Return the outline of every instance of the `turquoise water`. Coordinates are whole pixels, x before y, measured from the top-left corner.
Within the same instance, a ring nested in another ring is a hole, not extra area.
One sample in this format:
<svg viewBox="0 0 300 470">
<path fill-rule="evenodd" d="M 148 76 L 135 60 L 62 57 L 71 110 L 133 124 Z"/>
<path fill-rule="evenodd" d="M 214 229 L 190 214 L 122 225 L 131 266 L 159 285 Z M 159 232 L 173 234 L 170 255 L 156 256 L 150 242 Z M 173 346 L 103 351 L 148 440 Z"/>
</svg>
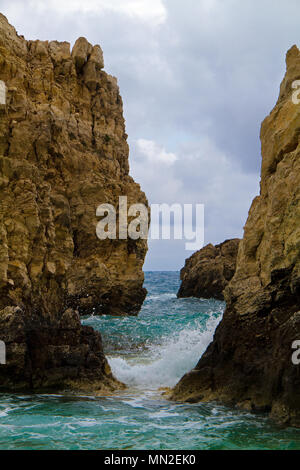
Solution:
<svg viewBox="0 0 300 470">
<path fill-rule="evenodd" d="M 178 273 L 156 273 L 146 273 L 146 283 L 149 293 L 139 317 L 128 318 L 98 317 L 87 317 L 82 321 L 102 332 L 106 353 L 115 376 L 128 385 L 127 390 L 106 398 L 64 396 L 60 395 L 0 395 L 0 449 L 183 449 L 300 449 L 300 430 L 279 428 L 263 416 L 259 416 L 213 404 L 183 404 L 170 402 L 161 397 L 160 387 L 173 386 L 182 375 L 193 367 L 211 340 L 215 329 L 222 316 L 224 304 L 215 300 L 177 299 L 176 294 L 179 283 Z"/>
</svg>

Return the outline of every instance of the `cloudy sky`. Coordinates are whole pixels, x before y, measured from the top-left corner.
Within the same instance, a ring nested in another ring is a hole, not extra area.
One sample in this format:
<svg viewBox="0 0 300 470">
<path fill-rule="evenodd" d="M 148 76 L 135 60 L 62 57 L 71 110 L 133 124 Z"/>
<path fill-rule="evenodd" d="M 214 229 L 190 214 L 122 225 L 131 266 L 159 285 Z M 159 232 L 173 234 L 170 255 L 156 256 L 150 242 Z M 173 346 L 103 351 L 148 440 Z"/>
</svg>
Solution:
<svg viewBox="0 0 300 470">
<path fill-rule="evenodd" d="M 205 243 L 216 243 L 228 238 L 241 236 L 251 201 L 259 191 L 260 149 L 259 134 L 261 122 L 273 107 L 278 96 L 279 86 L 285 71 L 285 53 L 294 44 L 300 44 L 300 0 L 122 0 L 25 0 L 0 0 L 0 10 L 26 39 L 68 40 L 72 45 L 78 36 L 85 36 L 90 42 L 100 44 L 104 51 L 105 70 L 117 77 L 124 103 L 124 110 L 131 151 L 130 158 L 131 173 L 141 185 L 151 203 L 205 203 Z M 145 265 L 146 270 L 179 270 L 191 252 L 185 251 L 185 241 L 152 241 Z"/>
</svg>

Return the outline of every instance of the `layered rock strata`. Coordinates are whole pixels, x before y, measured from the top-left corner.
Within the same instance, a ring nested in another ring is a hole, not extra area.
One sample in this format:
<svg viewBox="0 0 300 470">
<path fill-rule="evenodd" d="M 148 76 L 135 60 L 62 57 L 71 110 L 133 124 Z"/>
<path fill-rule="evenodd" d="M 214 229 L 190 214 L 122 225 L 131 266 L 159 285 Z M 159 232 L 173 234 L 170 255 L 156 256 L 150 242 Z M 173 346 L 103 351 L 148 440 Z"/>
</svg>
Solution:
<svg viewBox="0 0 300 470">
<path fill-rule="evenodd" d="M 295 91 L 296 82 L 300 77 L 300 52 L 295 45 L 288 51 L 286 60 L 287 70 L 280 88 L 280 94 L 276 106 L 263 123 L 261 128 L 262 160 L 260 195 L 254 199 L 245 228 L 244 237 L 240 245 L 235 276 L 225 290 L 226 310 L 222 321 L 216 331 L 214 339 L 194 370 L 185 375 L 173 391 L 173 398 L 187 401 L 216 400 L 241 406 L 254 411 L 266 411 L 277 420 L 283 423 L 300 426 L 300 369 L 297 352 L 292 349 L 293 343 L 300 340 L 300 153 L 300 107 Z"/>
<path fill-rule="evenodd" d="M 42 388 L 62 385 L 70 382 L 92 384 L 115 383 L 103 353 L 100 335 L 90 328 L 81 326 L 80 315 L 101 314 L 137 314 L 145 297 L 142 268 L 147 248 L 147 240 L 99 240 L 96 235 L 97 218 L 96 209 L 101 203 L 109 203 L 118 208 L 118 196 L 128 196 L 128 205 L 135 203 L 148 204 L 145 195 L 129 175 L 128 148 L 121 99 L 116 79 L 103 71 L 103 55 L 100 46 L 93 46 L 84 38 L 78 38 L 71 52 L 69 42 L 27 41 L 0 14 L 0 79 L 5 85 L 5 103 L 0 106 L 0 340 L 5 341 L 7 349 L 7 366 L 0 366 L 0 388 Z"/>
</svg>

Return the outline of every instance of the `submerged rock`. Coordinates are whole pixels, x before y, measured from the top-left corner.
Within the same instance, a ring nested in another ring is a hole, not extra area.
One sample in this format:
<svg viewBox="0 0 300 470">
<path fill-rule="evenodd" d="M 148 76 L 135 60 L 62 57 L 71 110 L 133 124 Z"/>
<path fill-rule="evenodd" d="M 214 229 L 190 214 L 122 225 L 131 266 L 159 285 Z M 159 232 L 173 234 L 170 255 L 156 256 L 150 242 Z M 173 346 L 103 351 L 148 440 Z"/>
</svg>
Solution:
<svg viewBox="0 0 300 470">
<path fill-rule="evenodd" d="M 293 82 L 300 78 L 300 52 L 295 45 L 287 54 L 287 72 L 281 85 L 279 98 L 273 111 L 263 122 L 261 131 L 262 153 L 261 187 L 260 195 L 253 200 L 239 250 L 236 272 L 225 291 L 226 309 L 223 319 L 216 331 L 213 341 L 194 370 L 183 377 L 173 391 L 173 398 L 187 401 L 216 400 L 238 405 L 249 410 L 269 412 L 278 422 L 300 426 L 300 384 L 299 365 L 292 363 L 293 341 L 300 341 L 300 148 L 299 144 L 300 128 L 300 105 L 293 102 Z"/>
<path fill-rule="evenodd" d="M 0 79 L 6 86 L 6 102 L 0 106 L 0 338 L 7 345 L 7 366 L 0 366 L 0 388 L 42 388 L 74 383 L 101 386 L 106 382 L 110 387 L 115 384 L 103 353 L 100 335 L 90 328 L 81 326 L 79 316 L 86 314 L 137 314 L 145 297 L 142 268 L 147 248 L 146 240 L 99 240 L 96 235 L 97 218 L 96 209 L 101 203 L 109 203 L 117 207 L 119 195 L 127 196 L 129 205 L 135 203 L 147 203 L 145 195 L 129 175 L 127 136 L 125 130 L 121 99 L 116 81 L 103 71 L 103 56 L 100 46 L 93 46 L 84 38 L 78 39 L 71 54 L 69 42 L 27 41 L 20 37 L 4 16 L 0 14 Z"/>
<path fill-rule="evenodd" d="M 208 299 L 213 298 L 220 300 L 224 300 L 223 292 L 228 283 L 232 278 L 235 272 L 238 249 L 240 240 L 238 239 L 232 239 L 215 246 L 210 244 L 195 253 L 186 260 L 184 268 L 181 270 L 180 277 L 182 282 L 177 295 L 180 298 L 193 297 L 204 298 Z"/>
</svg>

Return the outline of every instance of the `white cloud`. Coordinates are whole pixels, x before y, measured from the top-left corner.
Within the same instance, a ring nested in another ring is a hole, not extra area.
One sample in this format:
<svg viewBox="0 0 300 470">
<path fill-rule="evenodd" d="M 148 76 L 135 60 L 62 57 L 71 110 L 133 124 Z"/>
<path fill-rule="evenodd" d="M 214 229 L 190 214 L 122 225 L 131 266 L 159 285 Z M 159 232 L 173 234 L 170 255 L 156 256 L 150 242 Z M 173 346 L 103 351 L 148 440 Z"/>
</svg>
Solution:
<svg viewBox="0 0 300 470">
<path fill-rule="evenodd" d="M 108 11 L 124 14 L 145 21 L 149 21 L 155 24 L 161 24 L 166 21 L 167 13 L 165 8 L 161 0 L 89 0 L 85 2 L 81 0 L 49 0 L 46 2 L 39 0 L 30 0 L 29 3 L 30 8 L 34 8 L 40 11 L 49 11 L 49 9 L 56 10 L 58 14 L 87 13 L 91 13 L 96 14 Z"/>
<path fill-rule="evenodd" d="M 150 164 L 156 163 L 160 163 L 164 165 L 170 166 L 177 160 L 177 156 L 173 153 L 166 151 L 164 147 L 157 144 L 153 141 L 144 139 L 137 139 L 136 143 L 138 151 L 145 157 Z"/>
<path fill-rule="evenodd" d="M 140 183 L 151 203 L 162 203 L 160 202 L 172 203 L 175 195 L 180 193 L 182 189 L 182 181 L 174 176 L 174 165 L 177 160 L 177 156 L 173 153 L 166 151 L 164 147 L 152 141 L 144 139 L 140 139 L 133 142 L 131 146 L 131 156 L 130 160 L 131 172 L 136 181 Z"/>
</svg>

